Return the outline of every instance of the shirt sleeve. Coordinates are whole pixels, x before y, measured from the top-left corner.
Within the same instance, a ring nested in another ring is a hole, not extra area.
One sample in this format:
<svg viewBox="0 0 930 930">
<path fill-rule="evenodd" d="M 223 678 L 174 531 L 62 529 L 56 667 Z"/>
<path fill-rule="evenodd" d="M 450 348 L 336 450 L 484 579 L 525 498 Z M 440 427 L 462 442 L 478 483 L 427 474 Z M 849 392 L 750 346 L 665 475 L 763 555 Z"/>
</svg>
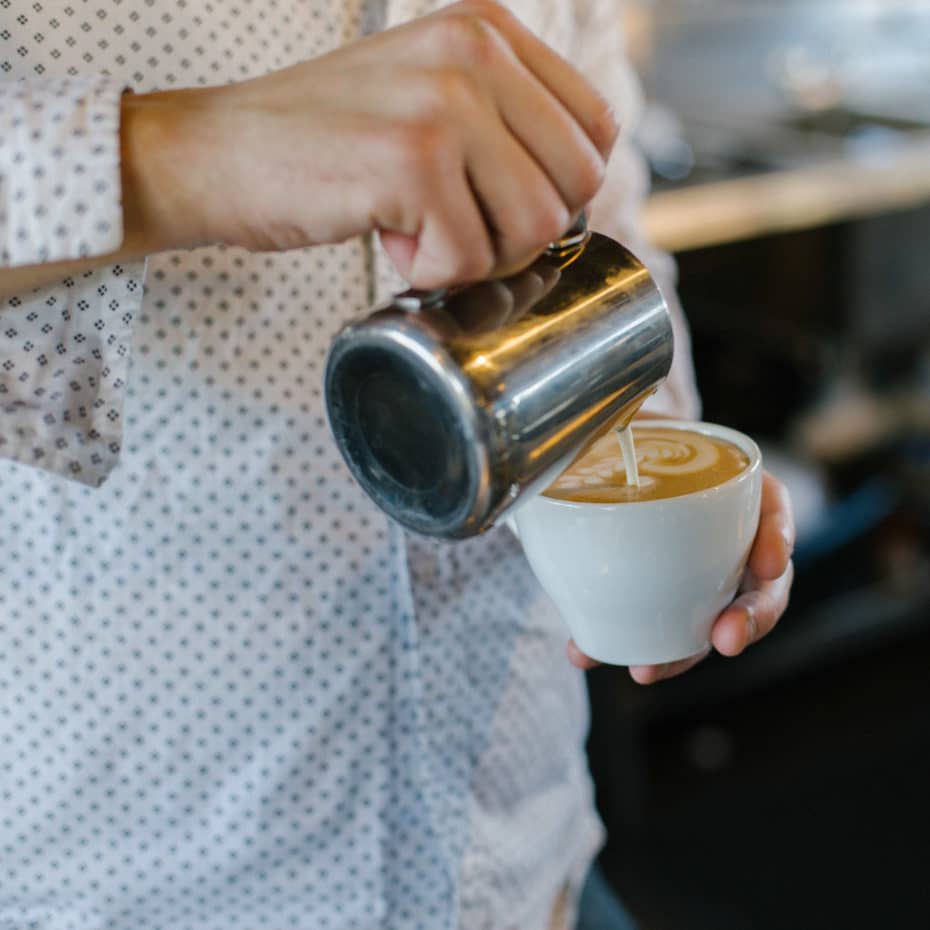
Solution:
<svg viewBox="0 0 930 930">
<path fill-rule="evenodd" d="M 621 125 L 621 132 L 611 156 L 605 181 L 590 209 L 589 225 L 622 242 L 647 266 L 661 290 L 670 310 L 674 332 L 675 348 L 671 372 L 659 391 L 643 405 L 645 411 L 692 419 L 700 417 L 700 400 L 694 376 L 689 329 L 676 292 L 677 269 L 673 258 L 647 241 L 641 225 L 641 210 L 649 189 L 649 174 L 645 160 L 631 140 L 642 110 L 641 87 L 625 53 L 620 6 L 615 0 L 576 0 L 577 30 L 571 58 L 613 105 Z"/>
<path fill-rule="evenodd" d="M 105 267 L 0 301 L 0 457 L 42 468 L 93 486 L 100 485 L 118 461 L 132 322 L 142 300 L 144 262 Z M 88 76 L 42 80 L 0 81 L 0 269 L 103 255 L 118 249 L 123 237 L 121 195 L 119 129 L 121 86 L 104 76 Z"/>
</svg>

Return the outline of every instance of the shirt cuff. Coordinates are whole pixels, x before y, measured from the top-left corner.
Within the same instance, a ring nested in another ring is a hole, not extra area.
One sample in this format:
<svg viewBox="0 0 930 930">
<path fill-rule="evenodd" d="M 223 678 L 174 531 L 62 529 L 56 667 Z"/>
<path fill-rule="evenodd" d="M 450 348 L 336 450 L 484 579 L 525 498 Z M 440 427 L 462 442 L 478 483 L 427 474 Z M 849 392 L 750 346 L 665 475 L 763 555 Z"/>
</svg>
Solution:
<svg viewBox="0 0 930 930">
<path fill-rule="evenodd" d="M 121 451 L 123 412 L 129 369 L 132 326 L 143 297 L 144 262 L 132 262 L 100 269 L 65 279 L 59 284 L 0 302 L 0 458 L 40 468 L 91 486 L 99 486 L 116 465 Z"/>
<path fill-rule="evenodd" d="M 49 79 L 0 82 L 0 267 L 11 267 L 103 255 L 116 250 L 123 240 L 120 162 L 120 103 L 124 85 L 106 76 L 80 76 Z"/>
</svg>

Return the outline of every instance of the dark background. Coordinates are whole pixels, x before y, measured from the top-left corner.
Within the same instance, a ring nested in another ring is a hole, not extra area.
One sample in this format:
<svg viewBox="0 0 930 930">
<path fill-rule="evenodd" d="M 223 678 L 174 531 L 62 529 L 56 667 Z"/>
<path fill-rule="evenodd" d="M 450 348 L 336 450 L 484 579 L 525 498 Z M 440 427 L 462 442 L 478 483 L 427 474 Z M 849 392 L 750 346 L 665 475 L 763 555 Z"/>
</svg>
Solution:
<svg viewBox="0 0 930 930">
<path fill-rule="evenodd" d="M 680 294 L 692 325 L 695 356 L 707 419 L 739 427 L 823 488 L 825 503 L 798 540 L 794 598 L 777 631 L 737 661 L 716 656 L 682 678 L 646 688 L 635 685 L 622 669 L 601 668 L 590 674 L 593 714 L 590 756 L 610 840 L 604 855 L 605 872 L 644 930 L 869 930 L 930 928 L 930 463 L 930 436 L 917 419 L 874 431 L 838 450 L 811 450 L 798 440 L 798 425 L 814 410 L 825 424 L 849 411 L 824 400 L 850 379 L 882 409 L 930 408 L 930 378 L 925 370 L 930 334 L 930 208 L 919 208 L 822 228 L 679 254 Z"/>
<path fill-rule="evenodd" d="M 924 930 L 930 928 L 930 236 L 929 186 L 917 177 L 910 196 L 892 204 L 808 216 L 786 232 L 679 252 L 679 294 L 690 322 L 705 419 L 737 427 L 759 439 L 767 466 L 792 489 L 799 527 L 793 600 L 776 632 L 734 661 L 714 656 L 681 678 L 646 688 L 635 685 L 623 669 L 602 668 L 589 673 L 593 716 L 589 755 L 610 840 L 603 858 L 606 875 L 645 930 Z M 709 218 L 722 183 L 753 187 L 775 171 L 785 179 L 867 161 L 898 181 L 894 158 L 914 145 L 930 159 L 930 3 L 901 0 L 624 0 L 630 54 L 644 85 L 646 105 L 636 140 L 652 166 L 654 187 L 666 194 L 697 186 Z"/>
</svg>

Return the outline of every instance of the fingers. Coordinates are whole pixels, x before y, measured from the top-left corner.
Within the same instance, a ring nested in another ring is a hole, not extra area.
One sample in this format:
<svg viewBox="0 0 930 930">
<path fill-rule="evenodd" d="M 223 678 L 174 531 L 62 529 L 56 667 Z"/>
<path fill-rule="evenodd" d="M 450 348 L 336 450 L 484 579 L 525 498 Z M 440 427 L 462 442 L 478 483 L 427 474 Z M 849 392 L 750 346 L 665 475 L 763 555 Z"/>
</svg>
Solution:
<svg viewBox="0 0 930 930">
<path fill-rule="evenodd" d="M 771 580 L 780 578 L 787 568 L 795 542 L 795 528 L 791 503 L 786 487 L 770 474 L 765 473 L 763 479 L 759 527 L 749 558 L 749 568 L 758 579 Z"/>
<path fill-rule="evenodd" d="M 743 592 L 723 611 L 714 624 L 711 637 L 713 647 L 724 656 L 733 657 L 770 633 L 787 608 L 794 574 L 791 556 L 795 540 L 795 530 L 790 500 L 786 487 L 767 472 L 763 478 L 760 523 L 745 575 Z M 706 653 L 683 661 L 651 666 L 631 666 L 629 672 L 634 681 L 645 685 L 676 676 L 690 669 L 705 657 Z M 580 668 L 590 668 L 597 664 L 578 650 L 574 643 L 569 643 L 569 660 Z"/>
<path fill-rule="evenodd" d="M 749 559 L 744 584 L 745 590 L 717 619 L 712 632 L 712 642 L 717 651 L 726 656 L 736 656 L 771 631 L 787 608 L 794 572 L 791 556 L 795 541 L 795 527 L 790 499 L 786 487 L 770 474 L 764 473 L 759 526 Z"/>
<path fill-rule="evenodd" d="M 599 666 L 601 663 L 585 655 L 577 646 L 573 640 L 569 640 L 567 647 L 567 655 L 571 664 L 580 669 L 587 670 Z"/>
<path fill-rule="evenodd" d="M 740 595 L 718 618 L 713 627 L 711 637 L 713 648 L 722 655 L 730 657 L 736 656 L 771 632 L 787 608 L 794 573 L 793 564 L 789 561 L 782 575 L 778 579 L 756 582 L 753 588 Z M 679 675 L 693 667 L 709 654 L 709 650 L 704 654 L 681 661 L 657 666 L 633 666 L 629 669 L 631 677 L 638 683 L 647 685 Z"/>
<path fill-rule="evenodd" d="M 414 173 L 418 175 L 418 196 L 411 195 L 399 210 L 379 217 L 380 237 L 386 251 L 400 273 L 414 286 L 426 289 L 442 287 L 452 282 L 475 281 L 492 275 L 497 264 L 493 244 L 488 234 L 485 222 L 467 178 L 465 166 L 460 152 L 437 134 L 422 129 L 409 133 L 398 133 L 400 140 L 391 153 L 398 174 Z"/>
<path fill-rule="evenodd" d="M 513 53 L 512 49 L 501 41 L 499 52 L 501 67 L 489 69 L 487 77 L 504 123 L 523 148 L 531 155 L 556 189 L 572 217 L 593 198 L 603 182 L 607 156 L 599 150 L 578 121 L 563 105 Z"/>
<path fill-rule="evenodd" d="M 467 179 L 493 246 L 494 262 L 488 276 L 503 277 L 523 269 L 548 243 L 560 237 L 600 187 L 616 130 L 606 103 L 573 67 L 545 46 L 503 8 L 488 0 L 467 0 L 441 11 L 416 25 L 421 46 L 419 89 L 405 97 L 413 117 L 439 127 L 449 138 L 455 138 L 463 150 Z M 457 222 L 455 210 L 436 215 L 435 231 Z M 417 279 L 410 282 L 418 286 L 436 286 L 454 282 Z M 414 270 L 422 272 L 427 262 L 412 261 Z M 430 234 L 424 228 L 421 240 Z"/>
<path fill-rule="evenodd" d="M 466 0 L 447 9 L 449 14 L 475 16 L 483 23 L 492 25 L 506 39 L 507 43 L 524 65 L 573 118 L 584 131 L 604 160 L 608 157 L 617 136 L 618 128 L 612 109 L 608 103 L 573 66 L 542 42 L 511 13 L 501 5 L 487 0 Z"/>
<path fill-rule="evenodd" d="M 753 588 L 740 595 L 718 618 L 713 627 L 711 638 L 713 648 L 723 655 L 729 657 L 737 656 L 749 646 L 766 636 L 772 631 L 787 608 L 794 574 L 793 565 L 790 560 L 782 576 L 774 580 L 757 582 Z M 648 685 L 677 676 L 694 667 L 710 653 L 710 649 L 701 654 L 684 660 L 658 665 L 629 667 L 630 676 L 639 684 Z M 580 651 L 574 642 L 570 640 L 567 651 L 569 660 L 576 667 L 587 670 L 600 664 Z"/>
<path fill-rule="evenodd" d="M 467 10 L 468 4 L 459 4 L 430 19 L 424 31 L 426 63 L 443 90 L 442 97 L 457 112 L 477 104 L 490 104 L 501 120 L 501 129 L 512 136 L 546 174 L 572 216 L 585 206 L 599 189 L 615 133 L 612 128 L 608 143 L 599 130 L 594 139 L 585 126 L 586 114 L 572 112 L 539 74 L 538 62 L 552 59 L 560 63 L 575 85 L 577 101 L 600 112 L 608 108 L 603 99 L 583 77 L 524 28 L 506 11 L 488 19 Z M 468 133 L 475 151 L 480 153 L 495 135 Z M 513 44 L 517 39 L 533 53 L 521 57 Z M 493 23 L 494 18 L 509 25 L 506 32 Z M 499 162 L 495 174 L 509 174 Z"/>
<path fill-rule="evenodd" d="M 709 648 L 700 654 L 679 661 L 657 665 L 643 666 L 629 666 L 629 672 L 631 676 L 638 684 L 647 685 L 679 675 L 692 668 L 704 659 L 711 652 Z M 573 640 L 569 640 L 567 647 L 567 656 L 572 665 L 582 670 L 589 670 L 602 664 L 589 657 L 579 649 Z"/>
<path fill-rule="evenodd" d="M 711 650 L 709 648 L 701 654 L 679 661 L 657 665 L 643 666 L 629 666 L 629 672 L 634 681 L 642 685 L 648 685 L 677 676 L 689 670 L 705 659 Z"/>
<path fill-rule="evenodd" d="M 771 632 L 787 607 L 794 574 L 793 564 L 789 561 L 783 574 L 778 579 L 756 582 L 752 588 L 739 596 L 718 618 L 712 630 L 712 642 L 715 649 L 723 655 L 731 657 L 739 655 L 748 647 Z"/>
<path fill-rule="evenodd" d="M 537 39 L 499 4 L 488 0 L 467 0 L 270 75 L 182 97 L 183 138 L 204 155 L 196 200 L 207 203 L 198 219 L 198 241 L 216 241 L 258 250 L 299 248 L 377 231 L 395 265 L 413 287 L 429 289 L 506 276 L 524 268 L 550 241 L 559 238 L 599 186 L 616 130 L 608 105 L 577 71 Z M 253 184 L 257 164 L 263 168 L 263 184 Z"/>
<path fill-rule="evenodd" d="M 518 272 L 534 259 L 547 244 L 559 238 L 570 225 L 572 212 L 550 177 L 502 123 L 497 130 L 471 142 L 466 155 L 471 186 L 481 205 L 483 215 L 491 232 L 496 258 L 493 276 L 505 276 Z"/>
<path fill-rule="evenodd" d="M 459 68 L 473 66 L 476 56 L 484 66 L 478 78 L 486 84 L 505 127 L 546 176 L 570 214 L 568 221 L 591 200 L 603 181 L 606 161 L 616 133 L 615 127 L 606 135 L 600 126 L 601 116 L 609 110 L 604 100 L 576 70 L 535 37 L 508 12 L 495 3 L 461 3 L 448 23 L 460 23 L 472 38 L 465 46 L 465 59 L 459 62 Z M 497 171 L 491 166 L 491 178 L 503 175 L 497 161 Z M 560 222 L 556 237 L 567 228 L 568 223 Z M 485 152 L 482 145 L 476 151 Z"/>
</svg>

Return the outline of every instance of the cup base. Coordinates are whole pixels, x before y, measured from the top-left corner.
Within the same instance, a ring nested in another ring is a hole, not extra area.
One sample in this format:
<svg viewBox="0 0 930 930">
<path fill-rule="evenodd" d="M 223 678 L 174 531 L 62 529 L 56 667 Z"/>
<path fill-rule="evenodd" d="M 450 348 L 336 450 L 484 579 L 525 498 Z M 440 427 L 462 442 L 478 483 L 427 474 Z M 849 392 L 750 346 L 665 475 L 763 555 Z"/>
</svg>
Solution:
<svg viewBox="0 0 930 930">
<path fill-rule="evenodd" d="M 601 664 L 626 667 L 635 666 L 661 665 L 685 660 L 702 656 L 709 652 L 711 648 L 710 640 L 696 647 L 692 644 L 679 650 L 631 651 L 589 650 L 576 640 L 576 645 L 585 655 Z"/>
</svg>

